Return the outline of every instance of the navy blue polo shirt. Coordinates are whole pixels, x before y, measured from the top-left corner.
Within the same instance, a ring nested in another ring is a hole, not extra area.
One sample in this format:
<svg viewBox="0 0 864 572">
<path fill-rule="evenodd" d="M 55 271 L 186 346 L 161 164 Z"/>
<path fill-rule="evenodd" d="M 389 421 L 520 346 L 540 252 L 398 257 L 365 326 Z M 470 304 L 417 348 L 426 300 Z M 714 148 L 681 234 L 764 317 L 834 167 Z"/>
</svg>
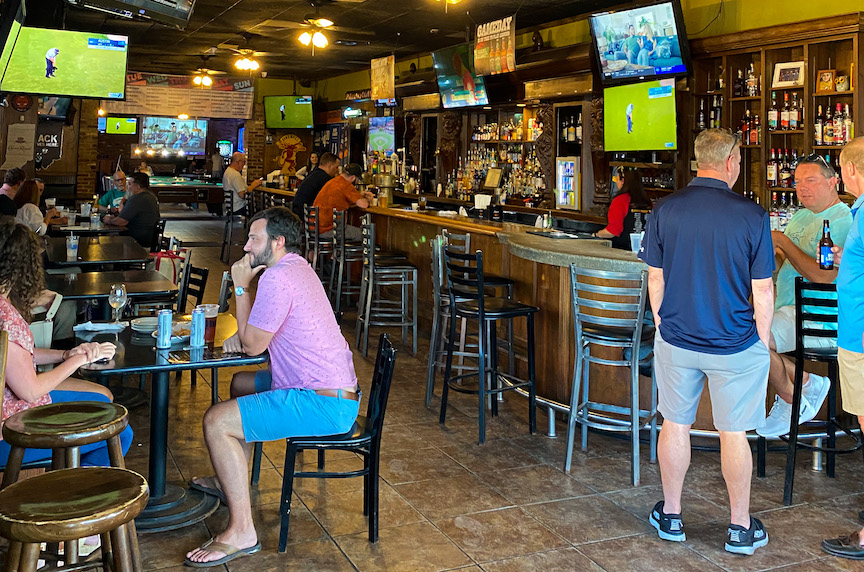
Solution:
<svg viewBox="0 0 864 572">
<path fill-rule="evenodd" d="M 662 268 L 665 282 L 665 291 L 659 313 L 661 320 L 660 330 L 663 340 L 676 347 L 710 354 L 727 355 L 745 350 L 759 340 L 750 297 L 752 292 L 751 280 L 771 278 L 775 265 L 768 213 L 755 203 L 731 191 L 725 182 L 713 178 L 696 177 L 686 188 L 671 195 L 656 205 L 649 218 L 639 257 L 652 267 Z"/>
</svg>

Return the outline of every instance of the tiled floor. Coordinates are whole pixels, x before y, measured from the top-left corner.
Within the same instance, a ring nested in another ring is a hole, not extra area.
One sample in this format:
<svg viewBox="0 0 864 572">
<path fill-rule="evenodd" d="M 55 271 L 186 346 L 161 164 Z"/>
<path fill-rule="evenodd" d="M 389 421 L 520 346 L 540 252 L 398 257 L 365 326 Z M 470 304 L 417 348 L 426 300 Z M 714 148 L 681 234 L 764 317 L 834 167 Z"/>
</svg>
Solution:
<svg viewBox="0 0 864 572">
<path fill-rule="evenodd" d="M 643 462 L 643 485 L 630 488 L 628 443 L 602 435 L 590 435 L 588 452 L 575 451 L 572 474 L 562 474 L 565 439 L 527 434 L 526 401 L 508 394 L 497 419 L 491 420 L 486 445 L 476 446 L 476 412 L 472 397 L 454 395 L 446 427 L 437 423 L 439 399 L 426 409 L 423 402 L 425 375 L 425 346 L 415 359 L 405 348 L 399 354 L 386 418 L 381 462 L 380 541 L 369 544 L 362 509 L 362 480 L 301 480 L 297 483 L 286 554 L 277 554 L 278 511 L 284 443 L 267 443 L 261 481 L 253 493 L 255 520 L 264 548 L 261 553 L 229 563 L 229 570 L 393 571 L 482 570 L 500 572 L 539 570 L 801 570 L 862 570 L 864 564 L 832 558 L 820 552 L 820 539 L 853 531 L 858 508 L 864 508 L 864 482 L 859 454 L 839 459 L 836 480 L 809 470 L 809 455 L 801 454 L 793 507 L 782 507 L 783 454 L 770 452 L 767 479 L 753 478 L 753 509 L 766 525 L 771 542 L 750 558 L 724 553 L 723 542 L 729 512 L 717 452 L 694 452 L 684 498 L 687 541 L 679 544 L 660 541 L 646 520 L 652 505 L 662 498 L 658 467 Z M 171 387 L 169 480 L 181 481 L 212 472 L 201 432 L 201 419 L 209 403 L 210 389 L 205 378 L 192 388 L 187 373 Z M 142 535 L 141 544 L 146 570 L 179 570 L 186 552 L 220 531 L 227 518 L 227 508 L 221 507 L 206 522 L 180 531 Z M 132 410 L 136 439 L 126 461 L 130 467 L 147 473 L 147 407 Z M 217 261 L 218 249 L 196 249 L 196 265 L 211 265 L 207 299 L 215 299 L 223 265 Z M 354 357 L 360 384 L 368 387 L 374 355 Z M 169 223 L 168 233 L 184 238 L 206 223 Z M 330 468 L 359 466 L 360 460 L 344 453 L 327 457 Z M 231 372 L 223 370 L 219 394 L 226 396 Z M 346 337 L 353 341 L 353 320 L 346 320 Z M 538 428 L 546 427 L 545 413 L 538 415 Z M 313 455 L 299 460 L 313 468 Z"/>
</svg>

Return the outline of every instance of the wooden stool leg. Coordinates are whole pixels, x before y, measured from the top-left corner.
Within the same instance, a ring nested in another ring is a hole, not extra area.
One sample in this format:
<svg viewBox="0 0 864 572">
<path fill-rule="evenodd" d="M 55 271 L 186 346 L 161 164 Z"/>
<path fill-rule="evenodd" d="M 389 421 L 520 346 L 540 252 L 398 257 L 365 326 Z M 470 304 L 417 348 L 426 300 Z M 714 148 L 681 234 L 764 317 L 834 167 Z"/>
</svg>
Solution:
<svg viewBox="0 0 864 572">
<path fill-rule="evenodd" d="M 65 449 L 65 468 L 76 468 L 80 467 L 80 449 L 77 447 L 69 447 Z"/>
<path fill-rule="evenodd" d="M 130 555 L 132 563 L 132 568 L 134 572 L 141 572 L 143 569 L 140 550 L 137 535 L 137 531 L 135 521 L 131 519 L 125 526 L 128 538 L 130 549 Z"/>
<path fill-rule="evenodd" d="M 27 543 L 22 545 L 19 569 L 19 572 L 36 572 L 38 561 L 40 550 L 40 543 Z"/>
<path fill-rule="evenodd" d="M 25 451 L 25 449 L 20 447 L 12 446 L 9 455 L 3 477 L 2 484 L 0 484 L 0 490 L 4 489 L 9 485 L 17 482 Z"/>
<path fill-rule="evenodd" d="M 122 447 L 119 435 L 116 435 L 108 439 L 107 444 L 109 459 L 112 467 L 121 468 L 125 468 L 125 460 L 123 456 Z"/>
<path fill-rule="evenodd" d="M 20 561 L 22 549 L 22 546 L 20 542 L 10 541 L 9 548 L 6 557 L 5 567 L 4 568 L 5 572 L 18 572 L 20 565 Z"/>
<path fill-rule="evenodd" d="M 111 538 L 113 553 L 114 572 L 132 572 L 132 565 L 130 557 L 130 548 L 125 524 L 109 532 Z"/>
<path fill-rule="evenodd" d="M 101 542 L 101 553 L 102 557 L 103 571 L 107 572 L 113 568 L 113 559 L 112 546 L 110 540 L 110 536 L 108 532 L 100 534 Z"/>
</svg>

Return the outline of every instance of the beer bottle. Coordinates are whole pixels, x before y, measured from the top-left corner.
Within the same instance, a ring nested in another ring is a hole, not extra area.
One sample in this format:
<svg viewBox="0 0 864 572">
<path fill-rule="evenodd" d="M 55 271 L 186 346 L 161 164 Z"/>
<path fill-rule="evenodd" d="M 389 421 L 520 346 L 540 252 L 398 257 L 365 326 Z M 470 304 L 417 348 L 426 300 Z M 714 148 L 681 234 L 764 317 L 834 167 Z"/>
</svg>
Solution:
<svg viewBox="0 0 864 572">
<path fill-rule="evenodd" d="M 819 268 L 825 270 L 833 270 L 834 266 L 834 255 L 832 249 L 834 245 L 830 235 L 829 220 L 823 220 L 823 226 L 822 237 L 819 243 Z"/>
</svg>

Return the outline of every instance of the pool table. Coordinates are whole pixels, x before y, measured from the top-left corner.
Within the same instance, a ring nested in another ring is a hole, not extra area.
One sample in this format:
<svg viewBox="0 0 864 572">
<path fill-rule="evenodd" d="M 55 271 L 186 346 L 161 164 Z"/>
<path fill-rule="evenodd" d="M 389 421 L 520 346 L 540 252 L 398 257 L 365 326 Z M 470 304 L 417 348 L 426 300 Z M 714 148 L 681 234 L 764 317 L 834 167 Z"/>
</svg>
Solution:
<svg viewBox="0 0 864 572">
<path fill-rule="evenodd" d="M 212 182 L 196 180 L 180 177 L 154 176 L 150 178 L 150 187 L 162 203 L 197 203 L 222 204 L 224 199 L 221 182 Z"/>
</svg>

